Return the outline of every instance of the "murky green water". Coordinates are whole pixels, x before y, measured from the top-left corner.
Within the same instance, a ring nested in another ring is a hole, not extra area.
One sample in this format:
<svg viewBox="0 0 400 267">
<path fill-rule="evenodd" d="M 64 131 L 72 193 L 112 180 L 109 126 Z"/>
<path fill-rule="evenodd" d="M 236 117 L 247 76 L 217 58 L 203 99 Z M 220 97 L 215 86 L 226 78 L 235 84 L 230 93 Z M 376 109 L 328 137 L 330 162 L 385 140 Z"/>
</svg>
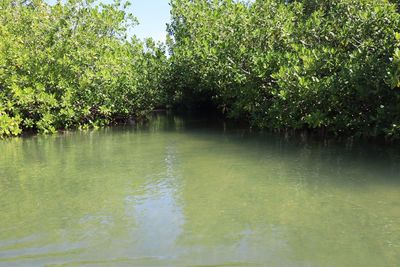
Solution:
<svg viewBox="0 0 400 267">
<path fill-rule="evenodd" d="M 58 136 L 45 136 L 0 141 L 0 266 L 285 266 L 314 266 L 367 267 L 400 266 L 400 151 L 393 147 L 306 142 L 295 139 L 287 140 L 280 136 L 228 129 L 221 123 L 158 116 L 148 126 L 107 129 L 86 133 L 76 132 Z"/>
</svg>

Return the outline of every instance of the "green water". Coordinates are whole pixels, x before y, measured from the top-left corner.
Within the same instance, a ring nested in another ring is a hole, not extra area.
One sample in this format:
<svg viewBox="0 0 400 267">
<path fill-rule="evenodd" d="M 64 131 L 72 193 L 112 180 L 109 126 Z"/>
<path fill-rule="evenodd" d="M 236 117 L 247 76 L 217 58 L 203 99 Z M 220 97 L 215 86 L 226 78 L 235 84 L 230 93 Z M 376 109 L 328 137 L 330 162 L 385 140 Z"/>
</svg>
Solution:
<svg viewBox="0 0 400 267">
<path fill-rule="evenodd" d="M 148 125 L 113 128 L 84 133 L 76 132 L 55 136 L 40 136 L 0 141 L 0 266 L 282 266 L 286 267 L 309 266 L 370 267 L 400 266 L 400 151 L 397 147 L 347 143 L 337 144 L 294 138 L 286 139 L 282 136 L 264 133 L 253 133 L 228 127 L 224 123 L 157 115 Z"/>
</svg>

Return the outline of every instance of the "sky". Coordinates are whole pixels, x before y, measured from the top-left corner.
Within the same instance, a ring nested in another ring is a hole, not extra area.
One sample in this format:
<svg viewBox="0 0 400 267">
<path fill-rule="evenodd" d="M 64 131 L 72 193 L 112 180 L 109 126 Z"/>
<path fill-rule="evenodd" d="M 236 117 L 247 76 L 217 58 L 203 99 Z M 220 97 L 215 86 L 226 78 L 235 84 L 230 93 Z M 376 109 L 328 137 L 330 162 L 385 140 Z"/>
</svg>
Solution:
<svg viewBox="0 0 400 267">
<path fill-rule="evenodd" d="M 133 35 L 134 34 L 141 39 L 151 37 L 157 41 L 165 41 L 166 31 L 166 23 L 168 23 L 170 19 L 170 11 L 169 0 L 130 0 L 132 5 L 128 8 L 128 12 L 132 13 L 139 21 L 139 25 L 132 29 L 129 35 Z M 58 0 L 46 0 L 49 4 L 53 4 Z M 108 3 L 112 2 L 112 0 L 99 0 L 104 3 Z"/>
<path fill-rule="evenodd" d="M 133 33 L 140 38 L 151 37 L 157 41 L 165 41 L 166 31 L 166 23 L 168 23 L 170 19 L 170 11 L 169 0 L 131 0 L 132 5 L 129 8 L 130 12 L 138 18 L 140 24 L 135 28 L 133 29 Z"/>
</svg>

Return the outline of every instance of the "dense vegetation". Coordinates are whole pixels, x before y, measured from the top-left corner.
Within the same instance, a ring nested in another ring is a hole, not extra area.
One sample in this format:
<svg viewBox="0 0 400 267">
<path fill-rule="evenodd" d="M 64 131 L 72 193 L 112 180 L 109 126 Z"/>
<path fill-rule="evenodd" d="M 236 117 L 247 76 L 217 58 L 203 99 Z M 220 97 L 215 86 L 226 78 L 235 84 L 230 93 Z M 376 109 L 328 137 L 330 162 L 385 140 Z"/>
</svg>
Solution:
<svg viewBox="0 0 400 267">
<path fill-rule="evenodd" d="M 279 129 L 316 129 L 337 134 L 365 136 L 398 136 L 400 132 L 400 97 L 399 84 L 400 70 L 399 31 L 400 18 L 395 1 L 379 0 L 300 0 L 296 1 L 274 0 L 239 1 L 227 0 L 172 0 L 172 20 L 168 30 L 173 37 L 170 41 L 172 51 L 170 81 L 177 86 L 169 88 L 172 101 L 194 105 L 199 101 L 211 100 L 222 111 L 233 117 L 245 118 L 257 127 Z"/>
<path fill-rule="evenodd" d="M 168 27 L 170 58 L 166 57 L 164 49 L 149 41 L 143 43 L 135 38 L 127 39 L 127 29 L 135 25 L 137 20 L 125 11 L 127 6 L 118 1 L 111 4 L 99 4 L 93 0 L 71 0 L 51 6 L 43 0 L 2 0 L 0 7 L 0 136 L 17 135 L 26 130 L 48 133 L 61 129 L 81 127 L 100 126 L 145 115 L 157 105 L 212 106 L 231 117 L 243 119 L 260 128 L 283 129 L 315 129 L 319 131 L 343 135 L 400 137 L 400 16 L 397 0 L 299 0 L 295 1 L 281 0 L 171 0 L 171 23 Z"/>
<path fill-rule="evenodd" d="M 152 110 L 158 100 L 164 64 L 166 57 L 164 52 L 156 47 L 152 41 L 147 41 L 147 45 L 135 39 L 129 40 L 126 36 L 126 29 L 136 24 L 135 18 L 125 12 L 125 7 L 118 1 L 112 4 L 97 4 L 92 0 L 71 0 L 51 6 L 42 0 L 2 0 L 0 4 L 0 137 L 6 135 L 17 135 L 24 131 L 29 130 L 44 133 L 52 133 L 59 129 L 94 126 L 99 126 L 143 115 Z"/>
</svg>

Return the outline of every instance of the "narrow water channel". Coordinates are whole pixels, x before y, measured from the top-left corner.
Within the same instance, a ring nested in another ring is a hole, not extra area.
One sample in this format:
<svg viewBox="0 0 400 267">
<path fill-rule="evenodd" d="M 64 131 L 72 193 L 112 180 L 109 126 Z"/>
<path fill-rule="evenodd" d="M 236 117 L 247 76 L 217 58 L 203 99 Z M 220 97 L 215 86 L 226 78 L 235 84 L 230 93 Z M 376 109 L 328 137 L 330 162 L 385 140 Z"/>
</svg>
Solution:
<svg viewBox="0 0 400 267">
<path fill-rule="evenodd" d="M 37 136 L 0 141 L 0 266 L 203 266 L 354 267 L 400 267 L 400 150 L 394 146 L 387 146 L 311 141 L 227 127 L 224 123 L 176 116 L 156 115 L 147 125 L 111 128 L 88 132 L 73 132 L 55 136 Z"/>
</svg>

